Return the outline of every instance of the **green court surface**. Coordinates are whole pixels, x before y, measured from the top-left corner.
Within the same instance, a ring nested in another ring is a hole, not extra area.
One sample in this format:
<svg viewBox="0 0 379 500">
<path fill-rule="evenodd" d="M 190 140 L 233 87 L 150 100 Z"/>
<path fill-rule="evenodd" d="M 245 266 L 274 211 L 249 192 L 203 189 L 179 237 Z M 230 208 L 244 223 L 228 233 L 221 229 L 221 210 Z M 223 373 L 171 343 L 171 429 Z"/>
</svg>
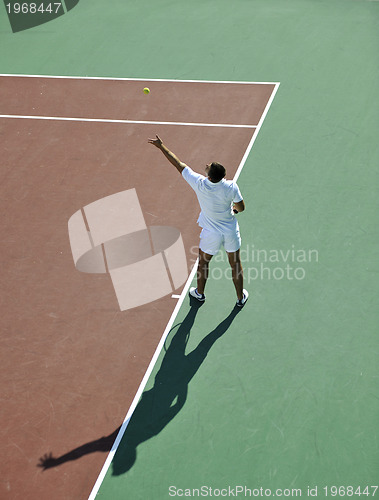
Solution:
<svg viewBox="0 0 379 500">
<path fill-rule="evenodd" d="M 350 0 L 268 0 L 118 1 L 82 0 L 70 12 L 44 25 L 12 34 L 4 8 L 0 5 L 0 74 L 55 75 L 260 82 L 280 82 L 279 89 L 238 180 L 247 208 L 240 218 L 246 284 L 251 296 L 245 308 L 237 314 L 232 313 L 235 299 L 225 257 L 212 261 L 206 304 L 195 310 L 185 298 L 130 423 L 100 486 L 93 489 L 93 498 L 109 499 L 160 500 L 182 495 L 222 496 L 233 496 L 238 485 L 257 493 L 260 488 L 277 496 L 295 496 L 295 488 L 308 497 L 307 489 L 318 487 L 318 497 L 333 496 L 333 486 L 346 488 L 346 495 L 359 499 L 359 487 L 372 495 L 379 480 L 378 433 L 379 414 L 378 367 L 378 265 L 377 261 L 378 167 L 379 1 Z"/>
</svg>

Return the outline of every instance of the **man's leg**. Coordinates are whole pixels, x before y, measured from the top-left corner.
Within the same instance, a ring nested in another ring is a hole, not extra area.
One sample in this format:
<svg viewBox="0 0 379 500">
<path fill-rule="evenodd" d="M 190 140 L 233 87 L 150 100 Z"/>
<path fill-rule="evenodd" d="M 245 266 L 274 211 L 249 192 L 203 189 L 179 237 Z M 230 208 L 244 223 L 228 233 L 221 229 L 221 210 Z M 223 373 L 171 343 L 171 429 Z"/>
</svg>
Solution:
<svg viewBox="0 0 379 500">
<path fill-rule="evenodd" d="M 243 296 L 243 270 L 240 258 L 240 249 L 235 252 L 227 252 L 229 262 L 232 269 L 232 277 L 233 281 L 236 291 L 238 300 L 242 300 Z"/>
<path fill-rule="evenodd" d="M 204 294 L 205 287 L 208 276 L 209 263 L 212 257 L 212 255 L 206 253 L 199 249 L 199 260 L 197 274 L 197 290 L 199 294 Z"/>
</svg>

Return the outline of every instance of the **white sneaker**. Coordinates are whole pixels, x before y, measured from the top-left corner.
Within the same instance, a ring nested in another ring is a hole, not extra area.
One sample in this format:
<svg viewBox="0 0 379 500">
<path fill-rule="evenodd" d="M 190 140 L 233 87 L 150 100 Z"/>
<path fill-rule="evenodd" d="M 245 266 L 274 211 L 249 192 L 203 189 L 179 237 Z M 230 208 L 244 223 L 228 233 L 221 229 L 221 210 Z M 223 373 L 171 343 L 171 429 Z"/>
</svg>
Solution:
<svg viewBox="0 0 379 500">
<path fill-rule="evenodd" d="M 237 300 L 236 306 L 242 308 L 245 304 L 248 299 L 249 295 L 250 294 L 246 291 L 248 290 L 243 289 L 243 298 L 241 300 Z"/>
<path fill-rule="evenodd" d="M 197 288 L 193 287 L 191 287 L 189 291 L 190 296 L 194 297 L 196 299 L 201 302 L 204 302 L 205 300 L 205 295 L 203 294 L 198 293 Z"/>
</svg>

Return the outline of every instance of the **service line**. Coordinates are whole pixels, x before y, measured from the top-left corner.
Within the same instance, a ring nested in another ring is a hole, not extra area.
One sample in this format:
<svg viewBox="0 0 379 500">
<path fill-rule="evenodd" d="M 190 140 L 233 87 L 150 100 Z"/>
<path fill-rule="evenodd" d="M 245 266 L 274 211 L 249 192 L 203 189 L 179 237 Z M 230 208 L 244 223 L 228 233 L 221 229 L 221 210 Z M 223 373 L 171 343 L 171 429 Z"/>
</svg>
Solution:
<svg viewBox="0 0 379 500">
<path fill-rule="evenodd" d="M 31 115 L 11 115 L 1 114 L 0 118 L 13 119 L 45 120 L 56 121 L 86 122 L 105 123 L 128 124 L 137 124 L 160 125 L 165 125 L 201 127 L 210 127 L 233 128 L 255 129 L 258 126 L 254 125 L 226 124 L 212 123 L 203 123 L 181 122 L 150 121 L 134 120 L 122 120 L 112 119 L 90 118 L 62 117 Z"/>
</svg>

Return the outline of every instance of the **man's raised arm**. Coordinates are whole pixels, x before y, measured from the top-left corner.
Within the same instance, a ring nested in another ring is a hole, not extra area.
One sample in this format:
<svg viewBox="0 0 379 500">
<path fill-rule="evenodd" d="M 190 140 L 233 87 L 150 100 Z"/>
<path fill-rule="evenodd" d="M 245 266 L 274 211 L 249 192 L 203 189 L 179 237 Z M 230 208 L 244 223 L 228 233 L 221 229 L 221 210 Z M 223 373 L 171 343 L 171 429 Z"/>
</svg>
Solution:
<svg viewBox="0 0 379 500">
<path fill-rule="evenodd" d="M 176 155 L 172 152 L 164 145 L 162 141 L 158 135 L 156 135 L 156 139 L 148 139 L 148 143 L 152 144 L 162 151 L 162 152 L 165 156 L 175 167 L 179 172 L 180 173 L 182 173 L 183 169 L 188 166 L 187 165 L 179 160 Z"/>
</svg>

